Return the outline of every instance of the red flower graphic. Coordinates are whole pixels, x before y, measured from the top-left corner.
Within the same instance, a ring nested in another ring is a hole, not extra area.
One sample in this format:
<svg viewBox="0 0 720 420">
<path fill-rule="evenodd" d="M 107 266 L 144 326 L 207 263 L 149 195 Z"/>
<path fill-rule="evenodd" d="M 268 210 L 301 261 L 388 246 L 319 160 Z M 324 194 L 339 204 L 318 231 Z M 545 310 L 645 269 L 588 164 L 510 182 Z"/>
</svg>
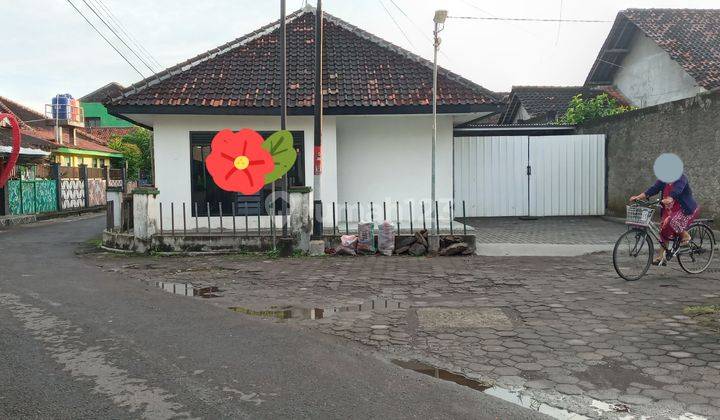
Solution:
<svg viewBox="0 0 720 420">
<path fill-rule="evenodd" d="M 254 195 L 263 187 L 265 175 L 273 171 L 274 163 L 271 154 L 262 147 L 263 139 L 260 134 L 250 129 L 243 129 L 236 133 L 228 129 L 224 129 L 215 136 L 211 143 L 211 152 L 205 160 L 208 170 L 216 183 L 222 190 L 239 192 L 246 195 Z"/>
</svg>

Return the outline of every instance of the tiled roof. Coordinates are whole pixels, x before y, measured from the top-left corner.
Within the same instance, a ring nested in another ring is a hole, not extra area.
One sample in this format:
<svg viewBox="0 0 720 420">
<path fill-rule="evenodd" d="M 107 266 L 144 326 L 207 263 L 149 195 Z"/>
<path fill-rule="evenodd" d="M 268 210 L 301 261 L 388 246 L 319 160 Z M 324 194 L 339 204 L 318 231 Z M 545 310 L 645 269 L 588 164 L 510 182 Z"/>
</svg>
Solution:
<svg viewBox="0 0 720 420">
<path fill-rule="evenodd" d="M 119 96 L 125 88 L 117 82 L 112 82 L 78 99 L 82 102 L 102 102 L 107 100 L 111 98 Z"/>
<path fill-rule="evenodd" d="M 0 112 L 10 113 L 16 116 L 21 126 L 28 127 L 44 126 L 46 118 L 45 115 L 37 111 L 31 109 L 17 102 L 11 100 L 0 95 Z"/>
<path fill-rule="evenodd" d="M 512 124 L 521 106 L 526 110 L 532 120 L 539 119 L 545 120 L 546 119 L 553 120 L 557 117 L 564 115 L 572 98 L 580 93 L 585 97 L 593 97 L 605 92 L 598 90 L 593 90 L 587 89 L 581 86 L 514 86 L 511 93 L 507 109 L 500 119 L 499 123 L 504 124 Z"/>
<path fill-rule="evenodd" d="M 58 145 L 39 136 L 35 132 L 28 130 L 21 130 L 21 147 L 25 148 L 40 149 L 46 151 L 51 151 L 58 148 Z M 12 146 L 12 131 L 10 128 L 0 127 L 0 146 Z"/>
<path fill-rule="evenodd" d="M 125 96 L 114 99 L 109 105 L 110 110 L 116 112 L 123 107 L 133 106 L 135 110 L 144 106 L 225 108 L 224 113 L 242 113 L 241 109 L 257 110 L 279 107 L 280 79 L 278 60 L 278 21 L 256 31 L 164 71 L 126 89 Z M 387 108 L 405 106 L 430 107 L 432 95 L 432 63 L 328 14 L 324 14 L 324 70 L 323 74 L 324 104 L 330 113 L 349 108 Z M 314 102 L 314 35 L 315 9 L 307 8 L 289 15 L 287 24 L 288 56 L 288 106 L 291 113 L 309 112 Z M 441 68 L 439 72 L 439 106 L 460 106 L 493 107 L 498 101 L 491 92 L 472 82 Z"/>
<path fill-rule="evenodd" d="M 63 137 L 62 144 L 55 143 L 55 135 L 54 130 L 51 126 L 47 126 L 45 116 L 41 113 L 26 107 L 16 102 L 0 96 L 0 112 L 8 112 L 13 114 L 17 117 L 22 128 L 23 137 L 30 136 L 34 138 L 50 142 L 58 147 L 66 147 L 85 150 L 112 153 L 120 153 L 106 146 L 106 142 L 92 134 L 88 133 L 81 129 L 76 129 L 76 144 L 72 145 L 69 135 L 68 130 L 63 130 Z"/>
<path fill-rule="evenodd" d="M 628 9 L 618 13 L 614 24 L 587 79 L 587 84 L 605 84 L 610 81 L 626 54 L 634 33 L 638 30 L 651 39 L 664 50 L 701 86 L 709 90 L 720 86 L 720 9 Z"/>
<path fill-rule="evenodd" d="M 94 127 L 90 128 L 86 128 L 84 131 L 91 135 L 95 137 L 99 143 L 103 145 L 107 145 L 113 138 L 118 137 L 122 137 L 131 133 L 137 129 L 136 127 Z"/>
</svg>

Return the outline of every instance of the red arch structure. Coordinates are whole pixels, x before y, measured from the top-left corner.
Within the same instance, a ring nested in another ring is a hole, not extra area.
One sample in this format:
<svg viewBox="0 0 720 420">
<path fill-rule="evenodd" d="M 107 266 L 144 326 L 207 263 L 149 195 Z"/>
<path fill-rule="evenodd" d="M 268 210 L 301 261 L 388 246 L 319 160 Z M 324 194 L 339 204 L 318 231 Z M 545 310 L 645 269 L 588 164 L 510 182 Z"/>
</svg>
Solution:
<svg viewBox="0 0 720 420">
<path fill-rule="evenodd" d="M 21 136 L 19 124 L 16 118 L 13 114 L 5 113 L 0 113 L 0 122 L 7 118 L 9 119 L 12 129 L 12 136 L 13 138 L 11 154 L 0 175 L 0 188 L 4 187 L 11 173 L 17 162 L 21 146 Z"/>
</svg>

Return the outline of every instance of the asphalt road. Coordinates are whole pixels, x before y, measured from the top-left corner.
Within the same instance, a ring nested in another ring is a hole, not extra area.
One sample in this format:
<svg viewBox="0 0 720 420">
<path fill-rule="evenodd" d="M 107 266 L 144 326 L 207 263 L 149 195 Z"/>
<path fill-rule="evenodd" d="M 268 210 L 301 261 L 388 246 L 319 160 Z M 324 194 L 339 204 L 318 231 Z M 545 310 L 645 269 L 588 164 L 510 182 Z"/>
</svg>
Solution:
<svg viewBox="0 0 720 420">
<path fill-rule="evenodd" d="M 102 230 L 103 217 L 64 219 L 0 231 L 0 418 L 400 418 L 466 418 L 511 419 L 540 418 L 539 414 L 469 389 L 399 368 L 335 338 L 253 319 L 195 300 L 169 294 L 102 270 L 74 254 Z"/>
</svg>

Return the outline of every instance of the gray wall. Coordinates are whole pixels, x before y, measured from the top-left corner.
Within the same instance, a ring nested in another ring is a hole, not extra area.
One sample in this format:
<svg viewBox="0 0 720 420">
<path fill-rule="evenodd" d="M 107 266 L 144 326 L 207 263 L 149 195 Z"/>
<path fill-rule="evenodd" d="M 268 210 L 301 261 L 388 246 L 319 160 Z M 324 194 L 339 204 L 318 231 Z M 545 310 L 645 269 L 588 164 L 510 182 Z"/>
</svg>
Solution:
<svg viewBox="0 0 720 420">
<path fill-rule="evenodd" d="M 613 83 L 634 106 L 644 107 L 692 97 L 701 92 L 705 91 L 670 55 L 653 41 L 638 30 L 635 34 L 630 47 L 630 51 L 621 63 L 622 67 L 616 73 Z"/>
<path fill-rule="evenodd" d="M 720 219 L 720 90 L 691 98 L 663 104 L 589 122 L 577 128 L 579 134 L 607 134 L 608 194 L 608 214 L 624 215 L 627 198 L 642 191 L 654 182 L 653 165 L 655 159 L 660 153 L 670 152 L 678 154 L 685 163 L 685 171 L 688 176 L 696 198 L 703 208 L 702 216 Z"/>
</svg>

